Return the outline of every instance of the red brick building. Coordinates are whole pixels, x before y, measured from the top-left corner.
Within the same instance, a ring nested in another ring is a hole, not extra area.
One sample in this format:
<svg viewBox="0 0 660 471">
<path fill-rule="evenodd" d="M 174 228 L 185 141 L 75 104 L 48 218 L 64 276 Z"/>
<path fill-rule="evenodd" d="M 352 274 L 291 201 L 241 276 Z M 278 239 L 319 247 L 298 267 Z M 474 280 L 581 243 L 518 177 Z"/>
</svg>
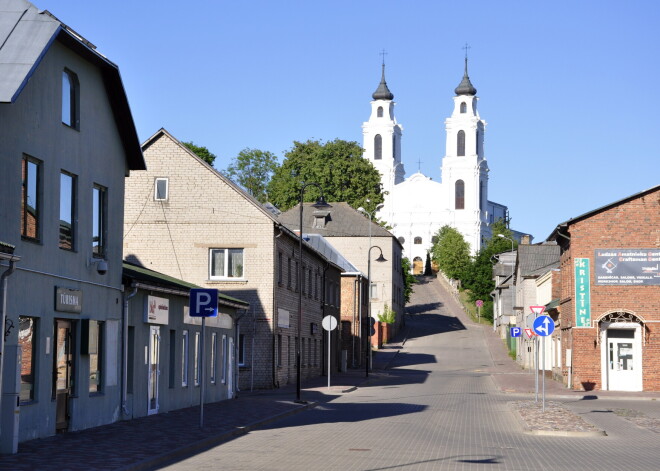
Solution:
<svg viewBox="0 0 660 471">
<path fill-rule="evenodd" d="M 561 294 L 558 307 L 562 351 L 562 373 L 564 382 L 576 390 L 602 390 L 659 391 L 660 385 L 660 185 L 571 219 L 557 226 L 549 238 L 561 246 Z"/>
</svg>

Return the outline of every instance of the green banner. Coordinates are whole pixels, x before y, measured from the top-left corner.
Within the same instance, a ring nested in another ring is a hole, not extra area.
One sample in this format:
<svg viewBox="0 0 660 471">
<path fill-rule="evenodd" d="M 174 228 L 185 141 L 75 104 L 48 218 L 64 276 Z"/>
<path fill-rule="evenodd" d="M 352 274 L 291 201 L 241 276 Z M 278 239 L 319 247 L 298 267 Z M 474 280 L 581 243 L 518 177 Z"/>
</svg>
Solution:
<svg viewBox="0 0 660 471">
<path fill-rule="evenodd" d="M 590 292 L 590 279 L 589 258 L 574 258 L 575 274 L 575 299 L 576 327 L 591 327 Z"/>
</svg>

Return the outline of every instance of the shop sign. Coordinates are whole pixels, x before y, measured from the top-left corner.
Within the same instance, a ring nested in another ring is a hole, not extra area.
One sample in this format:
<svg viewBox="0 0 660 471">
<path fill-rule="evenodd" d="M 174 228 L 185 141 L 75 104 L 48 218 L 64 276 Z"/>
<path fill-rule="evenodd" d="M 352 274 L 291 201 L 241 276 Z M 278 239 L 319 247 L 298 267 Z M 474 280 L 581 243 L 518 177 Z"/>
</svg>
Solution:
<svg viewBox="0 0 660 471">
<path fill-rule="evenodd" d="M 151 324 L 168 324 L 169 320 L 169 299 L 152 296 L 147 296 L 147 304 L 145 312 L 145 322 Z"/>
<path fill-rule="evenodd" d="M 575 301 L 576 327 L 591 327 L 590 296 L 590 269 L 589 264 L 590 260 L 587 258 L 574 258 L 575 276 Z"/>
<path fill-rule="evenodd" d="M 81 313 L 82 309 L 82 290 L 56 287 L 55 300 L 55 311 L 65 312 Z"/>
<path fill-rule="evenodd" d="M 660 285 L 660 249 L 595 249 L 595 284 L 600 285 Z"/>
</svg>

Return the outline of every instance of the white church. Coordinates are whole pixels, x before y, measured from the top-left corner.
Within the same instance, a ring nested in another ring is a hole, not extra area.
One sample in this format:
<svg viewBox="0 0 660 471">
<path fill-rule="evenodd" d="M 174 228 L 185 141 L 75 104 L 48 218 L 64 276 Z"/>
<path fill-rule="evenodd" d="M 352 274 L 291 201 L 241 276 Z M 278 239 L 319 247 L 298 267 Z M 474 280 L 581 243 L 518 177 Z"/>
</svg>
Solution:
<svg viewBox="0 0 660 471">
<path fill-rule="evenodd" d="M 372 96 L 370 119 L 362 124 L 364 155 L 380 172 L 386 201 L 376 215 L 393 227 L 392 231 L 403 245 L 405 254 L 412 262 L 416 273 L 422 270 L 427 252 L 432 246 L 434 236 L 441 227 L 448 225 L 459 230 L 470 245 L 472 255 L 479 250 L 484 240 L 491 237 L 490 224 L 499 219 L 508 220 L 508 207 L 488 200 L 488 181 L 489 171 L 484 152 L 484 135 L 486 122 L 480 118 L 477 108 L 477 90 L 469 80 L 466 56 L 464 76 L 455 91 L 453 113 L 445 120 L 446 136 L 446 148 L 441 167 L 442 182 L 437 182 L 419 172 L 406 178 L 401 156 L 402 127 L 397 121 L 394 114 L 394 96 L 388 88 L 385 78 L 385 67 L 383 63 L 381 82 Z"/>
</svg>

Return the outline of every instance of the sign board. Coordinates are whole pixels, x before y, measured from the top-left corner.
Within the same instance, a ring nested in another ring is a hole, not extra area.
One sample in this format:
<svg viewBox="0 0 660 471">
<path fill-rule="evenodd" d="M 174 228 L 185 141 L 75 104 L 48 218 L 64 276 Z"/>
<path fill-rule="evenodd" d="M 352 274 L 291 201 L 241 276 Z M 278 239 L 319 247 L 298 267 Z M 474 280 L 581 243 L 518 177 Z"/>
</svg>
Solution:
<svg viewBox="0 0 660 471">
<path fill-rule="evenodd" d="M 622 285 L 626 286 L 637 285 L 660 285 L 660 249 L 617 249 L 595 249 L 595 285 Z"/>
<path fill-rule="evenodd" d="M 164 325 L 169 323 L 169 300 L 170 299 L 152 296 L 147 296 L 144 320 L 145 323 L 154 324 L 162 324 Z"/>
<path fill-rule="evenodd" d="M 331 331 L 335 329 L 337 326 L 337 321 L 335 317 L 331 315 L 327 315 L 323 318 L 322 323 L 322 325 L 323 329 L 327 331 Z"/>
<path fill-rule="evenodd" d="M 210 289 L 194 288 L 190 290 L 190 308 L 189 315 L 192 317 L 216 317 L 218 313 L 218 289 Z"/>
<path fill-rule="evenodd" d="M 479 307 L 483 307 L 483 300 L 479 300 L 481 299 L 477 300 L 476 301 L 476 306 Z"/>
<path fill-rule="evenodd" d="M 530 306 L 530 310 L 537 316 L 538 316 L 542 315 L 545 309 L 545 306 Z"/>
<path fill-rule="evenodd" d="M 521 337 L 522 333 L 522 329 L 519 327 L 511 327 L 510 329 L 510 333 L 511 337 Z"/>
<path fill-rule="evenodd" d="M 55 311 L 65 312 L 81 313 L 82 309 L 82 290 L 56 287 L 55 298 Z"/>
<path fill-rule="evenodd" d="M 535 336 L 534 330 L 530 328 L 525 328 L 525 333 L 529 339 L 530 339 Z"/>
<path fill-rule="evenodd" d="M 575 327 L 591 327 L 590 296 L 590 270 L 588 258 L 574 258 L 575 278 L 575 314 L 576 318 L 575 323 Z"/>
<path fill-rule="evenodd" d="M 555 328 L 554 321 L 549 316 L 543 315 L 545 316 L 540 316 L 535 320 L 534 325 L 534 331 L 536 335 L 543 337 L 549 336 L 553 333 Z"/>
</svg>

